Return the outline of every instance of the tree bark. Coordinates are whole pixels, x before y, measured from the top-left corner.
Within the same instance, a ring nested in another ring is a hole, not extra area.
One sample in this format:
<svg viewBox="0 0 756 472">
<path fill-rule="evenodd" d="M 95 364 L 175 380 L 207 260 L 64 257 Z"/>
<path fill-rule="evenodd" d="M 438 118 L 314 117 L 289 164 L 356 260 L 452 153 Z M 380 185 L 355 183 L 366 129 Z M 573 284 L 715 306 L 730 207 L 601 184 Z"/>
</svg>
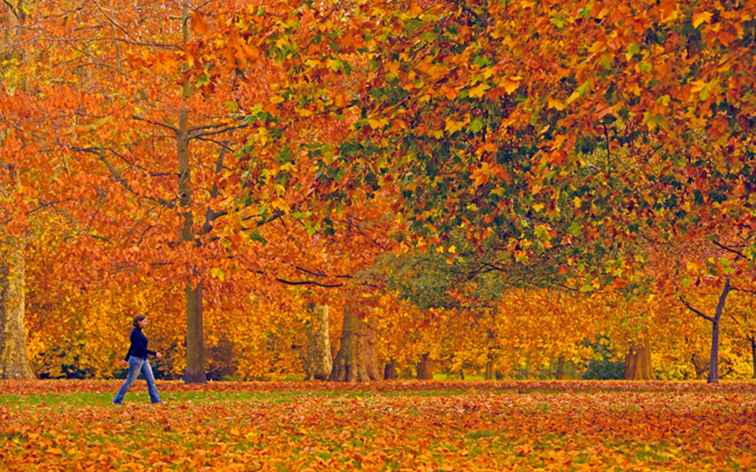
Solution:
<svg viewBox="0 0 756 472">
<path fill-rule="evenodd" d="M 716 383 L 719 381 L 718 362 L 719 337 L 721 318 L 724 310 L 727 297 L 732 289 L 730 277 L 727 275 L 713 316 L 710 316 L 695 308 L 681 297 L 681 300 L 686 307 L 696 315 L 710 322 L 712 326 L 711 346 L 709 364 L 709 373 L 707 379 L 707 383 Z"/>
<path fill-rule="evenodd" d="M 756 336 L 750 336 L 749 339 L 751 348 L 752 360 L 752 367 L 753 371 L 752 376 L 755 380 L 756 378 Z"/>
<path fill-rule="evenodd" d="M 691 357 L 691 362 L 693 363 L 695 374 L 696 379 L 702 379 L 709 369 L 709 365 L 705 358 L 701 356 L 697 353 L 693 353 Z"/>
<path fill-rule="evenodd" d="M 419 361 L 416 366 L 417 379 L 422 380 L 433 380 L 433 375 L 432 364 L 429 358 L 429 353 L 423 353 Z"/>
<path fill-rule="evenodd" d="M 4 247 L 0 248 L 0 379 L 30 379 L 35 377 L 30 365 L 27 348 L 27 338 L 25 328 L 25 250 L 23 238 L 16 238 L 3 234 L 2 243 Z M 0 52 L 0 60 L 16 58 L 20 62 L 25 61 L 24 52 L 20 45 L 20 33 L 26 18 L 23 1 L 6 4 L 7 21 Z M 15 174 L 11 169 L 11 181 L 9 192 L 15 192 L 19 186 Z M 21 78 L 20 88 L 25 89 L 25 79 Z"/>
<path fill-rule="evenodd" d="M 25 318 L 25 261 L 23 244 L 15 238 L 9 238 L 10 242 L 0 261 L 0 379 L 31 379 L 35 377 L 30 365 L 27 349 L 27 338 L 24 324 Z"/>
<path fill-rule="evenodd" d="M 322 305 L 313 305 L 308 307 L 310 318 L 306 325 L 306 334 L 307 340 L 303 355 L 305 375 L 305 380 L 327 380 L 332 370 L 333 365 L 333 361 L 331 353 L 329 329 L 329 307 Z"/>
<path fill-rule="evenodd" d="M 555 379 L 560 380 L 564 379 L 565 373 L 565 359 L 563 355 L 560 355 L 557 360 L 557 364 L 555 372 Z"/>
<path fill-rule="evenodd" d="M 202 284 L 198 283 L 195 287 L 191 282 L 187 282 L 185 290 L 187 321 L 187 349 L 186 353 L 187 357 L 186 368 L 184 375 L 184 381 L 187 383 L 207 383 L 206 370 L 206 352 L 204 338 L 202 303 Z"/>
<path fill-rule="evenodd" d="M 336 381 L 359 382 L 378 380 L 382 377 L 379 370 L 376 347 L 376 331 L 373 321 L 358 313 L 354 307 L 348 305 L 344 307 L 343 328 L 339 350 L 333 362 L 333 366 L 329 380 Z"/>
<path fill-rule="evenodd" d="M 176 142 L 179 176 L 178 188 L 182 222 L 180 237 L 185 244 L 195 244 L 195 232 L 192 208 L 191 166 L 190 162 L 188 116 L 189 110 L 186 101 L 191 96 L 191 85 L 186 79 L 182 85 L 183 103 L 179 106 L 178 123 L 176 134 Z M 202 282 L 195 282 L 190 279 L 186 282 L 185 291 L 187 326 L 187 359 L 184 379 L 185 383 L 206 383 L 207 379 L 205 370 L 206 364 L 205 342 L 203 324 L 203 309 Z M 190 39 L 189 22 L 190 10 L 188 1 L 184 0 L 181 4 L 181 17 L 182 45 L 186 46 Z M 193 278 L 198 274 L 191 274 Z"/>
<path fill-rule="evenodd" d="M 630 346 L 626 355 L 625 362 L 625 367 L 624 378 L 627 380 L 649 380 L 653 378 L 653 372 L 651 366 L 650 349 L 644 344 Z"/>
<path fill-rule="evenodd" d="M 384 369 L 384 377 L 383 375 L 384 380 L 395 380 L 398 376 L 396 364 L 393 360 L 391 360 L 385 364 Z"/>
</svg>

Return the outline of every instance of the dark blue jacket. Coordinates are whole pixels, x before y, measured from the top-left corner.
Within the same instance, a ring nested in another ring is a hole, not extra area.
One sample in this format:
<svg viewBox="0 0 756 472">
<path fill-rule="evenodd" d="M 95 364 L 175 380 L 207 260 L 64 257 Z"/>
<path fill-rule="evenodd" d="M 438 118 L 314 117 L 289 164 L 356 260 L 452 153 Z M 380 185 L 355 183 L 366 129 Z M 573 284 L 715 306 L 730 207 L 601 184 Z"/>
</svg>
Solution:
<svg viewBox="0 0 756 472">
<path fill-rule="evenodd" d="M 155 351 L 147 350 L 148 340 L 142 331 L 139 327 L 135 327 L 131 332 L 130 339 L 131 345 L 125 357 L 127 361 L 130 356 L 134 356 L 143 359 L 147 359 L 148 355 L 156 355 Z"/>
</svg>

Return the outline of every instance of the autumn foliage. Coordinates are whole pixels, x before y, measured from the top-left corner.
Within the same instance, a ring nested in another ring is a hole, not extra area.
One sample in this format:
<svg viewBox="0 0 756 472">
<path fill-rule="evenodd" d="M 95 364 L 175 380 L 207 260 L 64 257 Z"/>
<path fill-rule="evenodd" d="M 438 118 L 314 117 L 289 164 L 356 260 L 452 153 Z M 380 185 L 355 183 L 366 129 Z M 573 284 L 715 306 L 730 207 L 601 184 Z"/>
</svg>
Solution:
<svg viewBox="0 0 756 472">
<path fill-rule="evenodd" d="M 481 376 L 486 378 L 577 377 L 624 363 L 623 377 L 638 379 L 744 378 L 756 375 L 756 330 L 754 316 L 753 6 L 750 2 L 460 1 L 247 1 L 213 2 L 14 0 L 3 2 L 0 17 L 0 296 L 0 377 L 111 377 L 117 374 L 131 315 L 146 311 L 152 320 L 149 340 L 167 355 L 157 366 L 161 375 L 200 384 L 210 378 L 269 379 L 309 372 L 316 345 L 331 380 L 377 380 L 384 377 Z"/>
<path fill-rule="evenodd" d="M 51 392 L 50 382 L 0 383 L 0 459 L 5 470 L 115 469 L 120 470 L 354 470 L 510 470 L 514 469 L 583 470 L 614 468 L 625 470 L 748 470 L 753 467 L 755 394 L 753 385 L 725 383 L 712 388 L 700 383 L 523 382 L 469 383 L 394 382 L 365 385 L 310 383 L 212 383 L 203 387 L 163 382 L 163 396 L 170 403 L 158 408 L 147 405 L 115 409 L 105 403 L 115 384 L 111 381 L 58 381 Z"/>
</svg>

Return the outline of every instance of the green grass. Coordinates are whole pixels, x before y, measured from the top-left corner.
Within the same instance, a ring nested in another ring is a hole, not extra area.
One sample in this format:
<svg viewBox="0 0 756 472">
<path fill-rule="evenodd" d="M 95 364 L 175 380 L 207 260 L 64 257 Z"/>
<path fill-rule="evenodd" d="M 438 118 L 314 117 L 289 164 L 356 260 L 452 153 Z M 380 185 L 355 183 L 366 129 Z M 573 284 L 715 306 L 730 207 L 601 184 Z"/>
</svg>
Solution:
<svg viewBox="0 0 756 472">
<path fill-rule="evenodd" d="M 424 397 L 454 396 L 469 393 L 464 390 L 440 389 L 408 392 L 402 391 L 373 392 L 369 391 L 271 391 L 244 392 L 224 391 L 184 392 L 160 391 L 162 402 L 181 403 L 218 403 L 223 402 L 246 401 L 273 403 L 281 403 L 292 402 L 299 398 L 339 398 L 343 399 L 356 398 L 367 399 L 373 397 L 405 397 L 409 396 Z M 7 394 L 0 395 L 0 406 L 15 407 L 42 407 L 47 406 L 66 407 L 101 406 L 110 405 L 116 390 L 112 392 L 101 393 L 87 392 L 32 394 L 27 395 Z M 149 396 L 143 389 L 133 388 L 125 397 L 125 403 L 149 403 Z"/>
</svg>

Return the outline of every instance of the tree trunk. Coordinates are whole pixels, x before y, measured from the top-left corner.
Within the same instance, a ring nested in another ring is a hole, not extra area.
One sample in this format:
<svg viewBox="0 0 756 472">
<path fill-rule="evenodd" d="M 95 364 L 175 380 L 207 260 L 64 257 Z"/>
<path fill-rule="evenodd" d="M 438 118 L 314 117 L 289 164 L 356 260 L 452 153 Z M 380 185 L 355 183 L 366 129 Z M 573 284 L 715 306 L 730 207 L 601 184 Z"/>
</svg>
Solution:
<svg viewBox="0 0 756 472">
<path fill-rule="evenodd" d="M 2 258 L 0 262 L 0 379 L 33 379 L 34 375 L 28 358 L 26 333 L 24 324 L 25 316 L 25 261 L 23 244 L 12 238 L 7 251 L 3 251 Z"/>
<path fill-rule="evenodd" d="M 25 259 L 23 238 L 14 238 L 3 234 L 3 246 L 0 251 L 0 379 L 34 379 L 28 356 L 25 326 Z M 21 2 L 12 3 L 6 2 L 7 21 L 0 52 L 0 59 L 15 59 L 24 63 L 24 52 L 20 45 L 20 34 L 25 22 L 26 14 Z M 12 167 L 8 165 L 13 183 L 9 192 L 16 192 L 18 188 L 18 181 Z M 17 86 L 25 90 L 26 80 L 25 75 Z"/>
<path fill-rule="evenodd" d="M 752 336 L 748 339 L 750 340 L 752 359 L 752 367 L 753 371 L 752 376 L 755 380 L 756 378 L 756 336 Z"/>
<path fill-rule="evenodd" d="M 682 296 L 681 300 L 688 309 L 698 316 L 708 321 L 712 324 L 712 330 L 710 356 L 709 363 L 709 371 L 707 383 L 715 383 L 719 382 L 718 361 L 719 337 L 721 319 L 728 294 L 732 290 L 730 277 L 727 276 L 721 292 L 719 298 L 715 311 L 714 316 L 710 316 L 690 305 Z"/>
<path fill-rule="evenodd" d="M 707 383 L 717 383 L 719 379 L 718 358 L 719 339 L 720 327 L 720 318 L 716 316 L 713 322 L 712 320 L 712 330 L 711 345 L 709 367 L 709 371 L 707 379 Z"/>
<path fill-rule="evenodd" d="M 432 380 L 433 378 L 432 364 L 429 358 L 429 353 L 423 353 L 419 362 L 418 362 L 416 366 L 417 379 L 422 380 Z"/>
<path fill-rule="evenodd" d="M 306 334 L 307 340 L 303 355 L 305 375 L 305 380 L 327 380 L 332 370 L 333 365 L 333 361 L 331 353 L 329 329 L 329 307 L 321 305 L 310 305 L 308 309 L 310 317 L 306 325 Z"/>
<path fill-rule="evenodd" d="M 335 381 L 359 382 L 375 380 L 379 380 L 381 376 L 378 366 L 376 347 L 376 330 L 373 322 L 369 319 L 356 312 L 354 307 L 348 305 L 344 307 L 343 324 L 343 330 L 339 349 L 333 363 L 333 367 L 329 379 Z"/>
<path fill-rule="evenodd" d="M 180 234 L 181 240 L 186 244 L 195 244 L 195 232 L 192 208 L 191 168 L 190 163 L 188 118 L 189 110 L 186 101 L 191 96 L 191 83 L 185 79 L 182 85 L 182 102 L 179 107 L 178 118 L 178 126 L 176 132 L 176 144 L 179 174 L 178 191 L 182 222 Z M 205 360 L 205 343 L 203 325 L 203 307 L 202 286 L 201 282 L 194 283 L 191 279 L 186 282 L 185 292 L 187 325 L 187 336 L 186 368 L 184 378 L 185 383 L 206 383 Z M 181 16 L 182 44 L 186 45 L 189 41 L 189 19 L 190 13 L 188 0 L 183 0 L 181 6 Z"/>
<path fill-rule="evenodd" d="M 187 282 L 185 291 L 186 302 L 187 324 L 187 348 L 186 352 L 187 358 L 184 380 L 187 383 L 206 383 L 206 357 L 204 337 L 202 305 L 202 285 L 200 282 L 194 287 L 191 282 Z"/>
<path fill-rule="evenodd" d="M 715 312 L 714 318 L 711 318 L 712 326 L 712 331 L 709 374 L 707 379 L 707 383 L 716 383 L 719 381 L 718 358 L 719 340 L 720 326 L 721 319 L 725 305 L 726 299 L 731 289 L 730 281 L 730 277 L 728 276 L 725 281 Z"/>
<path fill-rule="evenodd" d="M 485 366 L 484 377 L 485 380 L 492 380 L 495 378 L 494 363 L 494 354 L 489 352 Z"/>
<path fill-rule="evenodd" d="M 630 346 L 626 355 L 624 378 L 627 380 L 648 380 L 653 378 L 649 347 L 643 344 Z"/>
<path fill-rule="evenodd" d="M 697 353 L 693 353 L 691 357 L 691 362 L 693 363 L 695 374 L 696 379 L 702 379 L 704 375 L 709 371 L 709 365 L 705 358 L 701 356 Z"/>
<path fill-rule="evenodd" d="M 564 379 L 565 373 L 565 359 L 563 355 L 560 355 L 557 360 L 557 364 L 555 372 L 555 379 L 560 380 Z"/>
<path fill-rule="evenodd" d="M 398 376 L 396 365 L 396 363 L 392 360 L 385 364 L 384 369 L 384 377 L 383 375 L 384 380 L 395 380 Z"/>
</svg>

